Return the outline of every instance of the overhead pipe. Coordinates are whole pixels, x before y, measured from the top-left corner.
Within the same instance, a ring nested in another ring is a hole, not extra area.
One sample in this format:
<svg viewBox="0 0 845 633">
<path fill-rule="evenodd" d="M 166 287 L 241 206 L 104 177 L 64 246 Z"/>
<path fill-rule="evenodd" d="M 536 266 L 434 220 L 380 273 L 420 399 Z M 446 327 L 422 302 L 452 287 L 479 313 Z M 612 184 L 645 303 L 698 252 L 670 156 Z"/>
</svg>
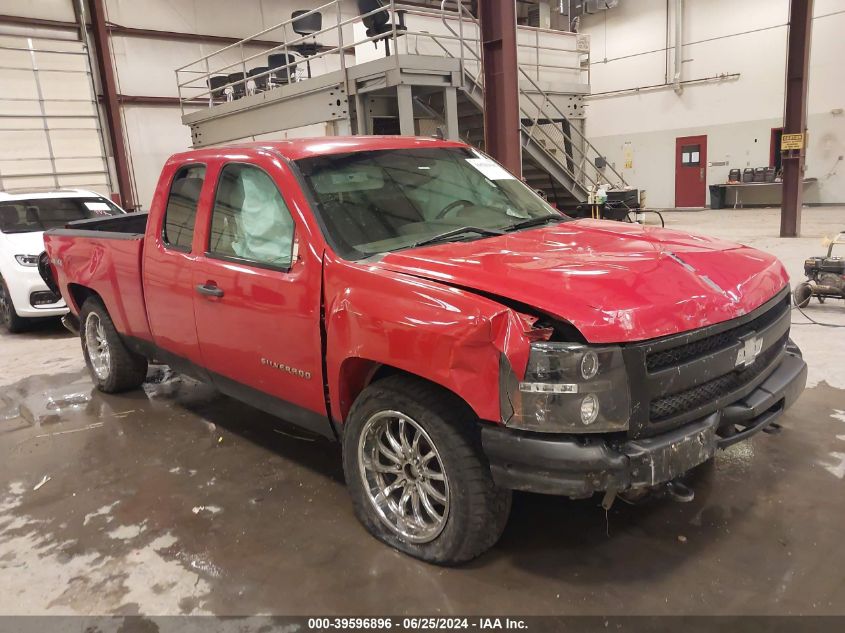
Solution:
<svg viewBox="0 0 845 633">
<path fill-rule="evenodd" d="M 590 100 L 655 90 L 666 89 L 674 84 L 665 83 L 646 85 L 629 88 L 613 90 L 601 92 L 595 92 L 584 96 L 584 100 Z M 681 80 L 681 86 L 696 84 L 737 80 L 741 77 L 741 73 L 723 73 L 694 79 Z"/>
<path fill-rule="evenodd" d="M 683 91 L 683 87 L 681 82 L 682 74 L 682 58 L 683 36 L 683 0 L 675 0 L 675 59 L 674 64 L 673 87 L 676 94 L 680 95 Z"/>
</svg>

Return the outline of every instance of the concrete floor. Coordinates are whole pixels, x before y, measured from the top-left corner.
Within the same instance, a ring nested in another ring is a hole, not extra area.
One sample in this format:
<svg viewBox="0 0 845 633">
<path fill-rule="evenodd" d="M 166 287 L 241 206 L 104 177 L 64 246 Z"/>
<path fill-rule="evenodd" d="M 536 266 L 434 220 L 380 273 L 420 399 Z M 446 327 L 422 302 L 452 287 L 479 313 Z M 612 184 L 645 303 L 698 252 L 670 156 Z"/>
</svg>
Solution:
<svg viewBox="0 0 845 633">
<path fill-rule="evenodd" d="M 375 542 L 354 519 L 342 480 L 338 447 L 305 436 L 276 420 L 158 367 L 143 391 L 109 397 L 94 390 L 83 366 L 78 340 L 52 324 L 22 335 L 0 338 L 0 614 L 498 614 L 845 614 L 845 493 L 845 330 L 809 325 L 795 312 L 793 334 L 810 364 L 810 387 L 783 419 L 784 431 L 778 436 L 762 435 L 728 450 L 692 476 L 697 495 L 689 505 L 663 500 L 635 508 L 618 502 L 607 515 L 595 500 L 576 501 L 518 494 L 505 536 L 492 551 L 463 568 L 445 569 L 420 563 Z M 806 209 L 804 239 L 778 240 L 778 213 L 766 209 L 667 213 L 667 226 L 738 239 L 778 254 L 798 281 L 804 257 L 822 252 L 820 235 L 845 228 L 845 209 Z M 807 309 L 816 320 L 845 324 L 845 304 L 836 302 Z"/>
</svg>

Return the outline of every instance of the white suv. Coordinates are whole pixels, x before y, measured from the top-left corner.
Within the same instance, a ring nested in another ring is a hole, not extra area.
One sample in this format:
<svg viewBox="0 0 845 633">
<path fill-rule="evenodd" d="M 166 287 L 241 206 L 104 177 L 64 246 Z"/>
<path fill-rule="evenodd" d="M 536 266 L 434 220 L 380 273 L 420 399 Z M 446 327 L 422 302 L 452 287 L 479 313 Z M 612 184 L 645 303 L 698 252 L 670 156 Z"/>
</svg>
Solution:
<svg viewBox="0 0 845 633">
<path fill-rule="evenodd" d="M 69 189 L 52 192 L 11 194 L 0 192 L 0 327 L 12 332 L 19 332 L 25 327 L 27 319 L 65 315 L 67 308 L 61 297 L 48 289 L 38 272 L 38 257 L 44 251 L 43 232 L 48 229 L 63 227 L 70 221 L 126 213 L 121 208 L 99 194 L 87 190 Z"/>
</svg>

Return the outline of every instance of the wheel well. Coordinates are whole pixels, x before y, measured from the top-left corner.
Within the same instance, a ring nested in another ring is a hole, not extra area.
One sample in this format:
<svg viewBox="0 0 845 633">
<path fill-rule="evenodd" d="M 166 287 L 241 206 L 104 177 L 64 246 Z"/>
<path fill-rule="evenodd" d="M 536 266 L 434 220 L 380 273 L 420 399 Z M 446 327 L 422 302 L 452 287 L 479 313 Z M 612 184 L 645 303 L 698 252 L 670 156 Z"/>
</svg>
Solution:
<svg viewBox="0 0 845 633">
<path fill-rule="evenodd" d="M 77 312 L 81 311 L 82 306 L 87 299 L 93 296 L 101 299 L 100 295 L 91 288 L 77 284 L 72 283 L 66 286 L 77 309 Z"/>
<path fill-rule="evenodd" d="M 406 375 L 413 376 L 415 375 L 410 373 L 389 365 L 381 364 L 377 368 L 373 373 L 369 383 L 372 383 L 392 375 Z"/>
<path fill-rule="evenodd" d="M 345 421 L 352 405 L 364 389 L 370 385 L 385 378 L 398 375 L 411 377 L 431 384 L 450 393 L 462 403 L 472 412 L 472 407 L 459 395 L 447 387 L 421 376 L 394 366 L 362 358 L 349 358 L 342 364 L 339 378 L 340 406 L 341 420 Z"/>
</svg>

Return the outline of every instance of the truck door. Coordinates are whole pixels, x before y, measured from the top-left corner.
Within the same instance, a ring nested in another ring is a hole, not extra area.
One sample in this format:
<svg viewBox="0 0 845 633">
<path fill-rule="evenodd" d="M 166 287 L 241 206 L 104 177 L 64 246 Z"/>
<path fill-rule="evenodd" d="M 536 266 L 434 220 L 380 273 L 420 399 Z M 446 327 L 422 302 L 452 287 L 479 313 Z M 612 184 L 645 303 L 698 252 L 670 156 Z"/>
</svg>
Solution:
<svg viewBox="0 0 845 633">
<path fill-rule="evenodd" d="M 165 199 L 155 200 L 153 206 L 164 206 L 164 213 L 159 215 L 158 223 L 152 227 L 145 240 L 143 273 L 145 302 L 151 330 L 156 347 L 173 356 L 162 356 L 164 360 L 185 373 L 205 377 L 197 368 L 201 363 L 194 316 L 194 291 L 192 271 L 196 257 L 196 250 L 193 246 L 197 214 L 206 179 L 206 165 L 193 162 L 172 168 L 170 186 Z"/>
<path fill-rule="evenodd" d="M 212 373 L 212 379 L 221 391 L 306 428 L 331 436 L 332 432 L 327 418 L 323 383 L 320 326 L 321 265 L 319 258 L 310 252 L 299 256 L 298 237 L 301 233 L 284 192 L 296 186 L 293 176 L 275 159 L 260 157 L 254 163 L 228 162 L 221 165 L 216 180 L 216 189 L 204 228 L 205 252 L 199 258 L 194 269 L 194 301 L 198 337 L 205 367 Z"/>
</svg>

